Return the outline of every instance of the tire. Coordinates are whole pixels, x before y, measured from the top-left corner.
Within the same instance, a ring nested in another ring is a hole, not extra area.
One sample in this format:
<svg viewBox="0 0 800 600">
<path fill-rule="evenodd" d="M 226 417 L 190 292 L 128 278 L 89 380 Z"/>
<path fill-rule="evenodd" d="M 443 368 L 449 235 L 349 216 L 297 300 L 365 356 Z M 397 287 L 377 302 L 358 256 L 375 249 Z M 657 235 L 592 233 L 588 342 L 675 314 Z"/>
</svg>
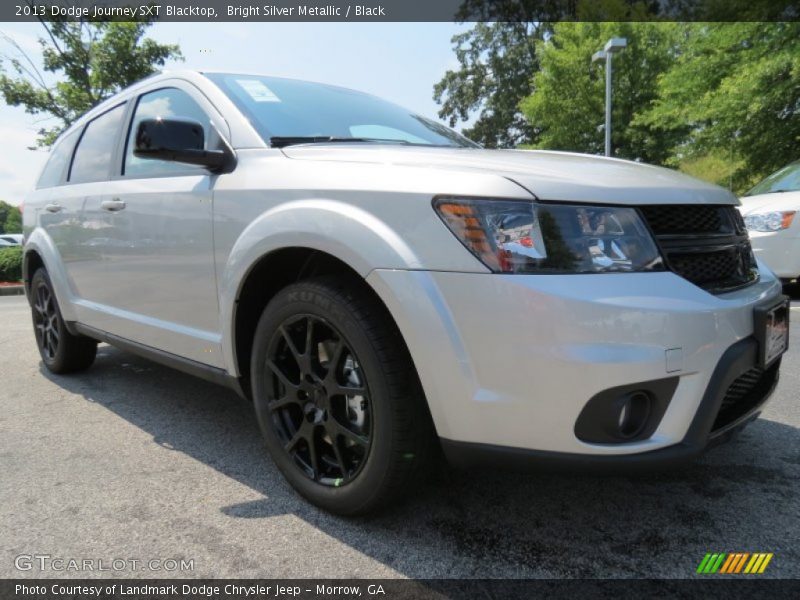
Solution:
<svg viewBox="0 0 800 600">
<path fill-rule="evenodd" d="M 95 359 L 97 348 L 97 341 L 81 335 L 73 335 L 67 329 L 62 317 L 50 279 L 44 268 L 40 268 L 34 273 L 31 283 L 30 294 L 34 331 L 40 355 L 44 364 L 49 371 L 56 374 L 65 374 L 84 370 L 91 366 Z"/>
<path fill-rule="evenodd" d="M 257 417 L 271 457 L 291 485 L 309 501 L 330 512 L 351 517 L 379 510 L 411 490 L 434 447 L 434 430 L 418 377 L 402 337 L 384 308 L 362 281 L 324 277 L 292 284 L 278 293 L 265 308 L 256 329 L 251 364 L 252 390 Z"/>
</svg>

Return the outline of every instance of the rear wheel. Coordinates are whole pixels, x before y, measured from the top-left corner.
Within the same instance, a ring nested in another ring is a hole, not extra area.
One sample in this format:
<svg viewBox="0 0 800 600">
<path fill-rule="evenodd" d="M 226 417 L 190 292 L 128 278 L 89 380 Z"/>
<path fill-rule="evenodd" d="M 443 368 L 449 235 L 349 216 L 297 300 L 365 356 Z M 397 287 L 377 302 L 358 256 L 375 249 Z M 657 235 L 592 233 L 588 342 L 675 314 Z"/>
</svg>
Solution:
<svg viewBox="0 0 800 600">
<path fill-rule="evenodd" d="M 35 337 L 42 360 L 49 371 L 58 374 L 63 374 L 83 370 L 92 365 L 96 355 L 97 341 L 81 335 L 73 335 L 66 328 L 48 275 L 45 269 L 39 268 L 32 277 L 30 293 Z"/>
<path fill-rule="evenodd" d="M 292 285 L 277 294 L 264 311 L 256 330 L 251 368 L 255 408 L 271 456 L 291 484 L 307 499 L 331 512 L 348 515 L 362 514 L 379 508 L 405 493 L 428 456 L 433 436 L 431 422 L 414 367 L 401 336 L 383 308 L 361 282 L 322 278 Z"/>
</svg>

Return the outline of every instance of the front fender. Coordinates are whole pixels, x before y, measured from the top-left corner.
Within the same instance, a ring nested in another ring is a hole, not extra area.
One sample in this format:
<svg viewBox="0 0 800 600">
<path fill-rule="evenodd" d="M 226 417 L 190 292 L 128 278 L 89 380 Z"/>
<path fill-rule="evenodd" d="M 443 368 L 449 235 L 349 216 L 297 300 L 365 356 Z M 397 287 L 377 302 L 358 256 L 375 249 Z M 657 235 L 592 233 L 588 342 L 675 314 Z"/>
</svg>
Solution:
<svg viewBox="0 0 800 600">
<path fill-rule="evenodd" d="M 223 327 L 223 349 L 230 372 L 237 372 L 233 348 L 236 301 L 249 272 L 264 256 L 282 248 L 299 247 L 325 252 L 344 262 L 364 278 L 374 269 L 422 269 L 421 260 L 396 231 L 376 216 L 356 206 L 333 200 L 321 199 L 308 199 L 284 203 L 265 212 L 249 224 L 236 241 L 228 256 L 220 278 L 220 305 Z"/>
<path fill-rule="evenodd" d="M 274 250 L 287 247 L 306 247 L 326 252 L 344 261 L 364 277 L 375 268 L 417 269 L 422 267 L 420 260 L 398 233 L 376 216 L 356 206 L 335 200 L 311 199 L 285 203 L 267 211 L 247 226 L 233 246 L 225 266 L 223 281 L 225 289 L 240 281 L 252 265 L 261 257 Z"/>
</svg>

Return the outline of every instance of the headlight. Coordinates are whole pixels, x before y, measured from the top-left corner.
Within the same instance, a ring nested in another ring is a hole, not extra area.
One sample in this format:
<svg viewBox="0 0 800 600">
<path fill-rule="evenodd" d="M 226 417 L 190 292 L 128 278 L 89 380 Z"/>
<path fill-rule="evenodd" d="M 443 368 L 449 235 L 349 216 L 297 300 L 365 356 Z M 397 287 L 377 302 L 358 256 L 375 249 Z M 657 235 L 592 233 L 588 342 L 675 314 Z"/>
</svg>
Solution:
<svg viewBox="0 0 800 600">
<path fill-rule="evenodd" d="M 748 230 L 762 232 L 773 232 L 789 228 L 794 218 L 796 211 L 777 211 L 768 213 L 752 214 L 744 217 L 745 224 Z"/>
<path fill-rule="evenodd" d="M 634 208 L 535 203 L 530 201 L 454 198 L 439 198 L 434 203 L 434 207 L 447 226 L 466 247 L 492 271 L 507 273 L 590 273 L 664 270 L 663 262 L 651 235 Z"/>
</svg>

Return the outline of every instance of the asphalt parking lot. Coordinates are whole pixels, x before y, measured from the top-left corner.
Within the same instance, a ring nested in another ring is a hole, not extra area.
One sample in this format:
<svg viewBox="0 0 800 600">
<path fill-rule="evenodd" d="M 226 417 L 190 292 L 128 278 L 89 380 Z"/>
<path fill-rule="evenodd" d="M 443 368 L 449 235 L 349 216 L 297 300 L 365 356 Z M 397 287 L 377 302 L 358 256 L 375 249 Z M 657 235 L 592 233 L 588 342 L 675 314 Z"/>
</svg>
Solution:
<svg viewBox="0 0 800 600">
<path fill-rule="evenodd" d="M 0 465 L 0 577 L 95 576 L 99 574 L 16 569 L 15 556 L 36 554 L 71 559 L 193 560 L 192 571 L 149 571 L 127 566 L 101 575 L 140 577 L 678 577 L 692 576 L 704 553 L 718 551 L 774 552 L 766 577 L 800 577 L 800 350 L 794 342 L 784 362 L 781 384 L 764 414 L 732 442 L 712 450 L 693 467 L 677 472 L 631 476 L 604 476 L 445 472 L 417 491 L 409 502 L 375 519 L 346 520 L 319 511 L 296 496 L 264 453 L 250 408 L 231 392 L 103 345 L 94 368 L 80 376 L 60 377 L 45 373 L 36 350 L 24 297 L 0 297 Z M 800 295 L 795 293 L 793 317 L 800 328 Z"/>
</svg>

